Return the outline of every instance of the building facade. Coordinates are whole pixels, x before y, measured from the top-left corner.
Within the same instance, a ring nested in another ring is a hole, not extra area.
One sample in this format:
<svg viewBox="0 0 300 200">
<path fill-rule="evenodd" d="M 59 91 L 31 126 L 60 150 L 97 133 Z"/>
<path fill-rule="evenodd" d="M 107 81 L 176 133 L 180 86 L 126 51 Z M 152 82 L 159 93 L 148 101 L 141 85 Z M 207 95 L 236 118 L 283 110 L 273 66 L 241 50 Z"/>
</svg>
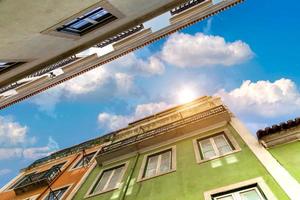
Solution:
<svg viewBox="0 0 300 200">
<path fill-rule="evenodd" d="M 71 197 L 74 192 L 79 186 L 81 182 L 95 163 L 93 159 L 97 152 L 101 147 L 100 143 L 104 142 L 99 138 L 92 141 L 89 141 L 73 147 L 59 151 L 45 158 L 36 161 L 25 169 L 22 169 L 19 175 L 3 187 L 0 192 L 0 200 L 35 200 L 39 199 L 48 200 L 66 199 L 67 197 Z"/>
<path fill-rule="evenodd" d="M 300 152 L 300 118 L 296 118 L 296 119 L 285 122 L 271 126 L 257 132 L 257 136 L 262 145 L 267 149 L 282 166 L 284 166 L 287 171 L 300 183 L 300 156 L 299 158 Z"/>
<path fill-rule="evenodd" d="M 14 180 L 5 186 L 0 194 L 0 199 L 44 199 L 54 200 L 71 199 L 79 200 L 86 199 L 92 200 L 96 199 L 141 200 L 260 200 L 296 200 L 300 197 L 299 174 L 297 153 L 299 150 L 297 141 L 269 148 L 275 134 L 269 135 L 262 131 L 258 132 L 258 141 L 222 103 L 218 97 L 202 97 L 192 102 L 175 107 L 129 124 L 126 128 L 122 129 L 101 137 L 61 151 L 47 158 L 37 161 L 27 168 Z M 32 173 L 57 168 L 57 164 L 61 164 L 59 173 L 48 185 L 36 187 L 34 183 L 20 185 L 25 176 Z M 293 128 L 293 134 L 285 133 L 293 138 L 297 138 L 299 128 Z M 87 158 L 89 164 L 84 168 L 82 158 Z"/>
</svg>

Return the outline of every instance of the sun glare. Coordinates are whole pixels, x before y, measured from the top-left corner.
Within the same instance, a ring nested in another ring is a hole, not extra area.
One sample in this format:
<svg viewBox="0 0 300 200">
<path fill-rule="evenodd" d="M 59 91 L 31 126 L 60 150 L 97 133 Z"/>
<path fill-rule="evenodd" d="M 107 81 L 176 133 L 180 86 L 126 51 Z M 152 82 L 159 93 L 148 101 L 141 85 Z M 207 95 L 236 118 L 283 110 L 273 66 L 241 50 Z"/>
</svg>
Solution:
<svg viewBox="0 0 300 200">
<path fill-rule="evenodd" d="M 189 102 L 197 98 L 197 96 L 195 92 L 192 88 L 186 87 L 184 87 L 179 90 L 177 94 L 178 102 L 182 104 L 185 103 Z"/>
</svg>

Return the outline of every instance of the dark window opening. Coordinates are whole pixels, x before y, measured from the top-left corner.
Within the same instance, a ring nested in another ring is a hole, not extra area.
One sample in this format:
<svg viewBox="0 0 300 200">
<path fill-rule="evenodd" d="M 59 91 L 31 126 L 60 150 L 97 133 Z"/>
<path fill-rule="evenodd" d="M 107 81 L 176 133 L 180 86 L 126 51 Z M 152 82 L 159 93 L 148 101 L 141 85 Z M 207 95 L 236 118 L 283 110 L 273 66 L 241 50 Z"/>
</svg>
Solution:
<svg viewBox="0 0 300 200">
<path fill-rule="evenodd" d="M 102 26 L 118 18 L 116 18 L 116 17 L 104 9 L 100 7 L 97 7 L 91 11 L 81 16 L 74 19 L 69 22 L 58 28 L 57 27 L 57 31 L 77 35 L 82 35 L 94 29 Z"/>
</svg>

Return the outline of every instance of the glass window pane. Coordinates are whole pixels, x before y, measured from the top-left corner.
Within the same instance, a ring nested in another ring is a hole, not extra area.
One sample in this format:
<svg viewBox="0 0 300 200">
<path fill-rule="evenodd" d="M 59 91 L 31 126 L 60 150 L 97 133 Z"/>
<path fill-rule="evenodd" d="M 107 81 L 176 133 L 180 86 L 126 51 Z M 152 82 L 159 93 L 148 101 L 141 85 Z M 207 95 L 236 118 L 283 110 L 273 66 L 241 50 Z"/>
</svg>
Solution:
<svg viewBox="0 0 300 200">
<path fill-rule="evenodd" d="M 218 149 L 220 154 L 222 155 L 232 151 L 232 149 L 228 142 L 227 141 L 224 135 L 221 135 L 217 136 L 213 138 L 216 145 Z"/>
<path fill-rule="evenodd" d="M 94 25 L 89 22 L 84 20 L 79 20 L 79 21 L 69 26 L 72 28 L 77 30 L 81 30 L 89 26 Z"/>
<path fill-rule="evenodd" d="M 160 173 L 164 173 L 170 171 L 171 169 L 171 151 L 166 151 L 168 152 L 163 152 L 165 153 L 161 154 L 161 158 Z"/>
<path fill-rule="evenodd" d="M 124 168 L 124 166 L 123 166 L 121 167 L 120 167 L 114 170 L 114 173 L 109 183 L 107 188 L 105 189 L 113 189 L 117 187 Z"/>
<path fill-rule="evenodd" d="M 89 16 L 89 18 L 90 18 L 97 21 L 98 20 L 102 18 L 100 17 L 102 17 L 108 13 L 106 10 L 101 10 Z"/>
<path fill-rule="evenodd" d="M 111 175 L 112 171 L 113 170 L 107 170 L 109 171 L 104 171 L 102 175 L 100 180 L 95 188 L 92 192 L 93 193 L 99 192 L 104 190 L 105 189 L 105 185 L 106 185 Z"/>
<path fill-rule="evenodd" d="M 214 200 L 234 200 L 233 196 L 231 195 L 226 195 L 228 196 L 218 197 L 214 198 Z"/>
<path fill-rule="evenodd" d="M 66 192 L 67 188 L 66 186 L 65 188 L 64 188 L 57 190 L 56 190 L 51 193 L 49 193 L 48 197 L 45 199 L 50 200 L 60 200 L 65 192 Z"/>
<path fill-rule="evenodd" d="M 147 166 L 146 169 L 145 173 L 145 177 L 150 177 L 156 175 L 156 170 L 158 162 L 158 159 L 159 155 L 155 155 L 157 156 L 152 156 L 148 158 Z"/>
<path fill-rule="evenodd" d="M 258 193 L 255 189 L 250 190 L 245 192 L 240 193 L 241 197 L 242 200 L 262 200 L 262 199 Z"/>
<path fill-rule="evenodd" d="M 217 155 L 216 154 L 210 141 L 210 139 L 205 139 L 207 140 L 203 140 L 199 141 L 200 146 L 203 157 L 203 159 L 208 159 L 213 157 Z"/>
</svg>

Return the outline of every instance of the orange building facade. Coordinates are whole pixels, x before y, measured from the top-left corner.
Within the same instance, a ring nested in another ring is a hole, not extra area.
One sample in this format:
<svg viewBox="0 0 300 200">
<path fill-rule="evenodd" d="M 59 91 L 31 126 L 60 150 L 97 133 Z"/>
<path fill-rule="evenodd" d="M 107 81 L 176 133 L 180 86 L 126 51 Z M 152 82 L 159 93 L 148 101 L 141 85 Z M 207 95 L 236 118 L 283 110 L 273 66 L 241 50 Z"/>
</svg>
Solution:
<svg viewBox="0 0 300 200">
<path fill-rule="evenodd" d="M 101 144 L 104 144 L 103 138 L 97 138 L 66 149 L 64 149 L 54 153 L 49 156 L 36 161 L 26 168 L 21 170 L 20 174 L 3 187 L 0 192 L 0 200 L 42 200 L 71 199 L 78 189 L 81 183 L 92 169 L 96 166 L 96 162 L 94 158 L 96 154 L 101 148 Z"/>
</svg>

